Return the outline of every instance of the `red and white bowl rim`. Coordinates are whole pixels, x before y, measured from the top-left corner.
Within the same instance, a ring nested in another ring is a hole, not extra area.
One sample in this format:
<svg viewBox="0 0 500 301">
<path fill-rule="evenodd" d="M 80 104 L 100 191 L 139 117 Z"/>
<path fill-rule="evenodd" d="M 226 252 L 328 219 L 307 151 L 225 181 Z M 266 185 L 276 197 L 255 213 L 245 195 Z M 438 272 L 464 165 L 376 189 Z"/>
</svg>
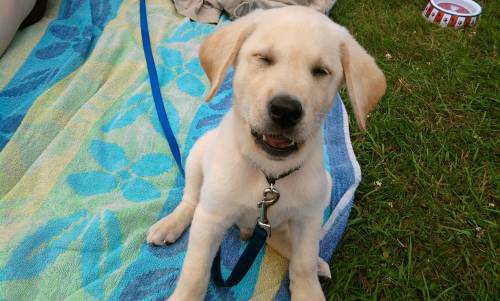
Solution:
<svg viewBox="0 0 500 301">
<path fill-rule="evenodd" d="M 430 0 L 430 3 L 437 9 L 442 11 L 447 14 L 454 15 L 462 17 L 471 17 L 478 16 L 481 14 L 482 10 L 481 6 L 477 3 L 475 1 L 469 0 Z M 444 8 L 438 4 L 443 2 L 455 4 L 462 6 L 467 6 L 467 7 L 472 9 L 472 13 L 461 13 L 454 11 L 449 10 Z"/>
</svg>

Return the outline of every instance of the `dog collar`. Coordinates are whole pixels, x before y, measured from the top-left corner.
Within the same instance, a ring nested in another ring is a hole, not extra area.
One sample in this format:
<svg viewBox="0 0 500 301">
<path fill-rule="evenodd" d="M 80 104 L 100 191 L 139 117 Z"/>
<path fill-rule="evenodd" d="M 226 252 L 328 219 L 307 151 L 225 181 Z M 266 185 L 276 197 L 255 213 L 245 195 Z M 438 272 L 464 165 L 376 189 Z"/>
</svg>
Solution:
<svg viewBox="0 0 500 301">
<path fill-rule="evenodd" d="M 269 176 L 264 172 L 262 170 L 262 172 L 266 178 L 267 181 L 269 185 L 274 185 L 276 181 L 281 179 L 291 174 L 296 171 L 298 171 L 301 167 L 301 165 L 291 169 L 288 171 L 279 175 L 280 176 L 274 177 Z"/>
</svg>

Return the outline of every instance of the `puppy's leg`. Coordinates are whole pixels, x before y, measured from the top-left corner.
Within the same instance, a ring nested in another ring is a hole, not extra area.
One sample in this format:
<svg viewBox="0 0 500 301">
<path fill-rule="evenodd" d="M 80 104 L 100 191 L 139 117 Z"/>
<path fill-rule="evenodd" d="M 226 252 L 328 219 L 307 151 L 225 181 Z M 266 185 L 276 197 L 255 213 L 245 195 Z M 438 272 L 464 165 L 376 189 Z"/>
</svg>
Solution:
<svg viewBox="0 0 500 301">
<path fill-rule="evenodd" d="M 221 212 L 217 213 L 210 213 L 200 206 L 198 206 L 195 212 L 192 225 L 190 231 L 188 246 L 182 270 L 173 295 L 168 298 L 169 301 L 196 301 L 203 300 L 206 293 L 209 279 L 211 264 L 220 245 L 224 235 L 231 223 L 230 218 Z"/>
<path fill-rule="evenodd" d="M 291 245 L 289 229 L 288 222 L 275 230 L 273 228 L 272 235 L 267 242 L 269 246 L 279 253 L 281 255 L 290 261 L 291 255 Z M 329 264 L 322 259 L 319 255 L 317 258 L 318 272 L 318 276 L 327 278 L 331 280 L 331 274 Z"/>
<path fill-rule="evenodd" d="M 147 242 L 152 244 L 159 245 L 175 242 L 177 239 L 190 224 L 193 217 L 194 211 L 199 201 L 200 191 L 203 179 L 202 168 L 202 163 L 203 153 L 206 143 L 206 135 L 195 143 L 186 160 L 186 182 L 182 200 L 172 213 L 160 220 L 150 227 L 147 238 Z"/>
<path fill-rule="evenodd" d="M 319 237 L 322 218 L 319 214 L 318 216 L 314 216 L 302 217 L 302 219 L 295 219 L 290 221 L 290 239 L 292 246 L 292 252 L 290 262 L 290 288 L 292 301 L 299 301 L 303 300 L 320 301 L 325 300 L 325 298 L 317 276 L 318 272 Z"/>
</svg>

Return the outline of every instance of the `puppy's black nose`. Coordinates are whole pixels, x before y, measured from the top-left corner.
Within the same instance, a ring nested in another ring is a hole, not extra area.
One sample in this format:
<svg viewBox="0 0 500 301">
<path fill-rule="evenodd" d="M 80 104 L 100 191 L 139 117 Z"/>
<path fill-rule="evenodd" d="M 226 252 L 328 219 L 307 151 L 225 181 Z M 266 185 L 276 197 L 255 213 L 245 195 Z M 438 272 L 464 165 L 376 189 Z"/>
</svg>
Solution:
<svg viewBox="0 0 500 301">
<path fill-rule="evenodd" d="M 278 125 L 285 128 L 295 126 L 299 122 L 303 115 L 302 106 L 300 102 L 295 97 L 288 95 L 283 94 L 273 97 L 269 104 L 268 109 L 269 115 L 272 121 Z"/>
</svg>

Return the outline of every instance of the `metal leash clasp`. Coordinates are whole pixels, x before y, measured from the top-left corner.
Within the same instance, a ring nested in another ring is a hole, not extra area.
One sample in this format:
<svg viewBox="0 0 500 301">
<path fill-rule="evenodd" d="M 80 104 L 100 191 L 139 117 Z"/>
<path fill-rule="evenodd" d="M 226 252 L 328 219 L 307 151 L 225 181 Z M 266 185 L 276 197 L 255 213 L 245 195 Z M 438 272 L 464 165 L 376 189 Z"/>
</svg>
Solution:
<svg viewBox="0 0 500 301">
<path fill-rule="evenodd" d="M 270 237 L 271 235 L 271 225 L 267 215 L 267 210 L 279 200 L 280 196 L 279 191 L 273 186 L 272 182 L 269 187 L 264 190 L 263 195 L 263 200 L 258 203 L 258 207 L 260 212 L 259 218 L 257 219 L 257 223 L 267 232 L 267 236 Z"/>
</svg>

